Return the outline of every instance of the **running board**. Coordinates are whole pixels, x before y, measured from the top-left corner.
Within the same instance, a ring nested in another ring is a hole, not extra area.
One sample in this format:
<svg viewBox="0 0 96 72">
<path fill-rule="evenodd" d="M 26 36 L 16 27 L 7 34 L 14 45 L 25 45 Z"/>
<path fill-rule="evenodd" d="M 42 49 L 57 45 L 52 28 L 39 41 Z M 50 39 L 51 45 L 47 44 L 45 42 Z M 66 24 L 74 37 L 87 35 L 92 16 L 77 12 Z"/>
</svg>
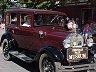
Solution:
<svg viewBox="0 0 96 72">
<path fill-rule="evenodd" d="M 34 60 L 33 59 L 29 57 L 22 53 L 20 53 L 17 51 L 10 51 L 9 53 L 14 56 L 28 63 L 30 63 Z"/>
</svg>

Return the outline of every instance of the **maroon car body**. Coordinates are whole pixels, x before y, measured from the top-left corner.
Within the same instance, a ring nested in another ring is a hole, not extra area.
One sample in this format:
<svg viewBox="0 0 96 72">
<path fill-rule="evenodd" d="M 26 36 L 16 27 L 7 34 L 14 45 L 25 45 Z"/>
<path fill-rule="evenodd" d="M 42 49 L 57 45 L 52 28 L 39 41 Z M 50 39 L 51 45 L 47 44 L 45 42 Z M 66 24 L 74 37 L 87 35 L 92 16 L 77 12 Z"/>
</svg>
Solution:
<svg viewBox="0 0 96 72">
<path fill-rule="evenodd" d="M 24 61 L 29 62 L 29 63 L 35 60 L 35 61 L 39 61 L 39 68 L 40 72 L 51 72 L 72 71 L 76 71 L 85 70 L 94 69 L 94 63 L 90 63 L 93 61 L 92 57 L 94 56 L 90 50 L 89 52 L 89 48 L 90 48 L 93 46 L 92 42 L 92 38 L 88 38 L 87 43 L 86 42 L 83 36 L 77 33 L 74 33 L 66 30 L 66 25 L 68 22 L 66 18 L 67 16 L 66 14 L 61 12 L 44 10 L 28 9 L 10 9 L 12 10 L 7 10 L 5 14 L 5 24 L 6 24 L 5 28 L 6 32 L 2 35 L 1 42 L 3 46 L 3 53 L 6 60 L 10 60 L 11 59 L 11 55 L 13 55 L 19 58 Z M 73 65 L 75 64 L 76 66 Z M 90 58 L 90 62 L 89 60 Z M 79 66 L 79 70 L 78 68 Z M 89 46 L 88 45 L 89 43 Z M 90 54 L 92 55 L 89 55 Z M 93 67 L 90 67 L 91 66 Z"/>
</svg>

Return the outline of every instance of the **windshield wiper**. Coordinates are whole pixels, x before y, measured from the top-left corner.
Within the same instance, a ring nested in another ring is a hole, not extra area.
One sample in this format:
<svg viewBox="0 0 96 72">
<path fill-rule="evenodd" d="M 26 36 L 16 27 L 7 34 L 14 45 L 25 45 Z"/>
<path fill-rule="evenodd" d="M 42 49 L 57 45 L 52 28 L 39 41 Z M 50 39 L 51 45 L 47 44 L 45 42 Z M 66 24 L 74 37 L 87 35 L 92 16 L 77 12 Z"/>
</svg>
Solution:
<svg viewBox="0 0 96 72">
<path fill-rule="evenodd" d="M 60 15 L 56 15 L 51 21 L 50 23 L 51 23 Z"/>
</svg>

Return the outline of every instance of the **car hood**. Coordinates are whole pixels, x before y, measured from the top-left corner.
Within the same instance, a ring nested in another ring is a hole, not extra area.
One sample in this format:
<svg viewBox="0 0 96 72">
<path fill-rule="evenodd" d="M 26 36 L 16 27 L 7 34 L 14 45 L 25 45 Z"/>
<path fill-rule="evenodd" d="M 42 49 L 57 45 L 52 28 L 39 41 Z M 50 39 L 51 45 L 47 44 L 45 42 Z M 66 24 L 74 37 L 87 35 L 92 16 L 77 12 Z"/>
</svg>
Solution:
<svg viewBox="0 0 96 72">
<path fill-rule="evenodd" d="M 53 39 L 61 41 L 65 39 L 70 33 L 71 32 L 49 32 L 51 33 L 46 33 L 46 37 L 52 39 L 53 41 Z"/>
</svg>

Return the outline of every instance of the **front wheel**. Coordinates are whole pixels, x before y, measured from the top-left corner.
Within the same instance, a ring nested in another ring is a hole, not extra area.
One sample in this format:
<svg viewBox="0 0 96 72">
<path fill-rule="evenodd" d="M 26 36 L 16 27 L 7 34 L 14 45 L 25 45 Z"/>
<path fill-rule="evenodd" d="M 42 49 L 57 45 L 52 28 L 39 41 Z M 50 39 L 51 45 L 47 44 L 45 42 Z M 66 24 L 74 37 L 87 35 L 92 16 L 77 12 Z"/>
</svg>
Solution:
<svg viewBox="0 0 96 72">
<path fill-rule="evenodd" d="M 2 55 L 5 61 L 6 59 L 7 61 L 11 59 L 11 55 L 9 53 L 10 49 L 9 51 L 10 47 L 9 49 L 9 43 L 7 39 L 4 39 L 2 45 Z"/>
<path fill-rule="evenodd" d="M 44 54 L 41 55 L 39 61 L 39 68 L 40 72 L 55 72 L 55 66 L 53 61 L 51 57 L 44 53 Z"/>
</svg>

